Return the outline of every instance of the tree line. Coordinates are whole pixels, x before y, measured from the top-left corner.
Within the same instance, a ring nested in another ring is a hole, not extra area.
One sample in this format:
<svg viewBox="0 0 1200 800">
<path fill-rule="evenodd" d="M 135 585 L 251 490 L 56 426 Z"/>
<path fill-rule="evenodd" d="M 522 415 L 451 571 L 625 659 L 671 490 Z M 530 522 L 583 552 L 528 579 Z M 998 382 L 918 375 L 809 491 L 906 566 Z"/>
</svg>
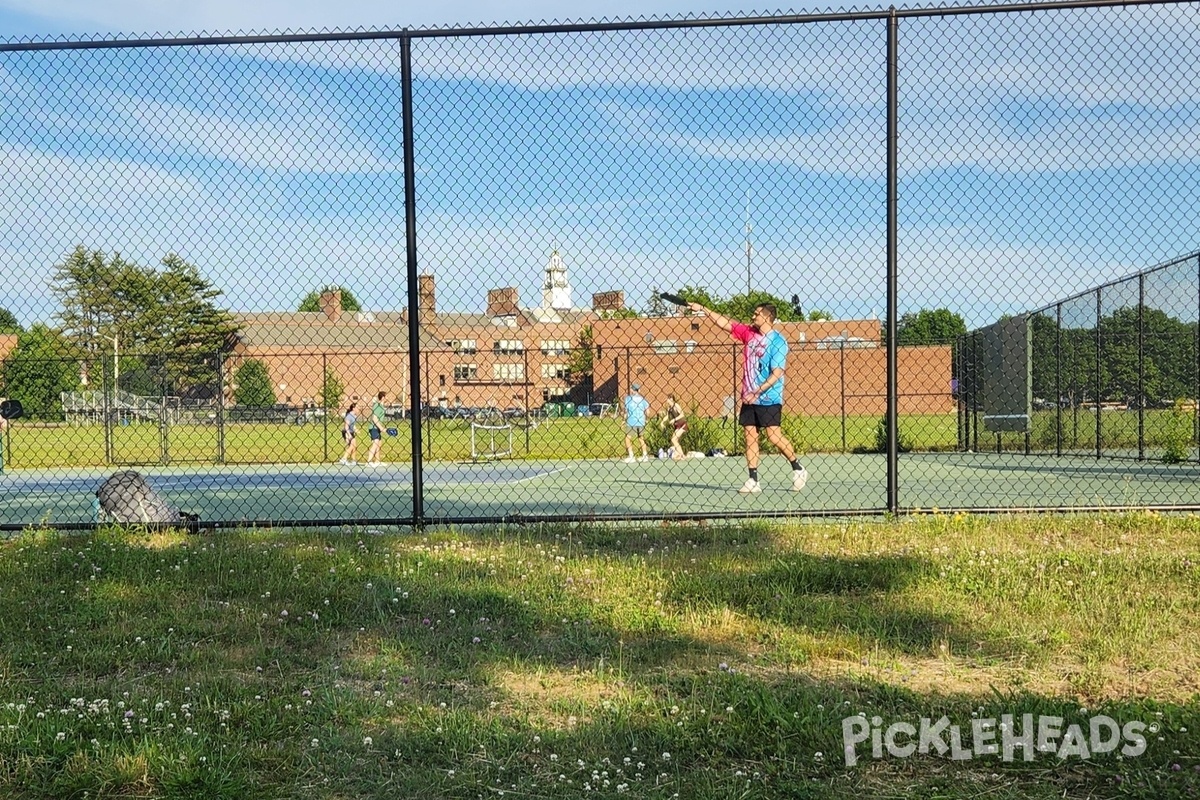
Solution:
<svg viewBox="0 0 1200 800">
<path fill-rule="evenodd" d="M 1031 316 L 1032 390 L 1035 396 L 1072 407 L 1084 401 L 1121 402 L 1132 408 L 1167 405 L 1177 399 L 1195 398 L 1197 393 L 1197 343 L 1200 332 L 1196 323 L 1186 323 L 1159 309 L 1133 306 L 1120 308 L 1099 319 L 1098 325 L 1090 328 L 1059 326 L 1054 318 L 1044 315 Z"/>
</svg>

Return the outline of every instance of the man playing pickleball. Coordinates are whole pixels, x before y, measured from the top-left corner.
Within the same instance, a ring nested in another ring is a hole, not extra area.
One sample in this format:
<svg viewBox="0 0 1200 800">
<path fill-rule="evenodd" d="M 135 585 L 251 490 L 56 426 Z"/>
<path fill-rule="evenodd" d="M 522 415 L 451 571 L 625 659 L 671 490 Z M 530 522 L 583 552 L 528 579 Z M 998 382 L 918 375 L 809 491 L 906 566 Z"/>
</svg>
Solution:
<svg viewBox="0 0 1200 800">
<path fill-rule="evenodd" d="M 808 475 L 807 471 L 797 460 L 793 445 L 781 430 L 784 381 L 788 343 L 774 327 L 778 312 L 774 304 L 766 303 L 755 306 L 750 325 L 743 324 L 694 302 L 688 302 L 688 308 L 695 312 L 701 312 L 744 345 L 743 362 L 742 404 L 738 421 L 744 428 L 746 444 L 746 458 L 749 477 L 738 491 L 745 494 L 758 493 L 762 490 L 758 480 L 759 448 L 759 430 L 764 431 L 768 439 L 790 463 L 792 468 L 792 491 L 804 489 Z"/>
</svg>

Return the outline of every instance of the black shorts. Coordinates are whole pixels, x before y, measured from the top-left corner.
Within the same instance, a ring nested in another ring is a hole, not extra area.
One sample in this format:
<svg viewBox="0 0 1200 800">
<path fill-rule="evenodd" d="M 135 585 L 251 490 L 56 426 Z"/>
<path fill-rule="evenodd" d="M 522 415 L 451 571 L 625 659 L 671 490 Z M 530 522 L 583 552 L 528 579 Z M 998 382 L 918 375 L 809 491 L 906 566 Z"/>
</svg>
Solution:
<svg viewBox="0 0 1200 800">
<path fill-rule="evenodd" d="M 380 429 L 373 426 L 369 428 L 369 436 L 372 441 L 381 440 L 382 438 L 382 433 Z"/>
<path fill-rule="evenodd" d="M 754 427 L 760 429 L 781 426 L 782 418 L 782 404 L 763 405 L 751 404 L 744 404 L 741 408 L 739 415 L 739 423 L 744 427 Z"/>
</svg>

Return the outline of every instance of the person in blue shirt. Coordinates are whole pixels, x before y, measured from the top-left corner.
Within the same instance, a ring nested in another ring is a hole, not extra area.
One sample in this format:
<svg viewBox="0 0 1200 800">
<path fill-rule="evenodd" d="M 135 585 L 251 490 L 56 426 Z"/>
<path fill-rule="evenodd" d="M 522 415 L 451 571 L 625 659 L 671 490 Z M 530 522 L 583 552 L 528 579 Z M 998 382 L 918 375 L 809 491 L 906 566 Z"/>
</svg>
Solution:
<svg viewBox="0 0 1200 800">
<path fill-rule="evenodd" d="M 807 483 L 808 471 L 798 462 L 793 445 L 782 431 L 782 408 L 788 343 L 774 327 L 777 317 L 777 308 L 766 302 L 755 307 L 750 325 L 745 325 L 692 301 L 688 307 L 694 312 L 702 313 L 744 345 L 741 396 L 742 405 L 738 420 L 744 429 L 746 445 L 746 458 L 749 476 L 738 492 L 745 494 L 761 493 L 758 477 L 760 431 L 764 432 L 769 440 L 790 463 L 792 470 L 792 491 L 801 491 Z"/>
<path fill-rule="evenodd" d="M 639 459 L 634 458 L 633 439 L 637 438 L 641 448 L 641 461 L 648 461 L 648 451 L 644 435 L 644 430 L 647 423 L 647 414 L 649 410 L 649 403 L 640 393 L 640 384 L 634 383 L 631 387 L 631 394 L 624 396 L 624 406 L 626 414 L 625 425 L 625 444 L 627 452 L 626 463 L 633 463 Z"/>
</svg>

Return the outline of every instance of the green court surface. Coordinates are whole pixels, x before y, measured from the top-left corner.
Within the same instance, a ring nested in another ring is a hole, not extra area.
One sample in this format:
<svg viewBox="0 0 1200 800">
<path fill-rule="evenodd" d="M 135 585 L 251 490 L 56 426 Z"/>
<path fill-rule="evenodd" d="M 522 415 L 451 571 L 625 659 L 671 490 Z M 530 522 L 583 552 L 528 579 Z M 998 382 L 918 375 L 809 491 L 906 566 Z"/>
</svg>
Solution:
<svg viewBox="0 0 1200 800">
<path fill-rule="evenodd" d="M 762 494 L 744 496 L 736 491 L 746 477 L 744 460 L 736 457 L 626 463 L 619 460 L 559 461 L 499 461 L 480 463 L 430 463 L 424 467 L 424 512 L 429 521 L 482 521 L 488 519 L 794 516 L 883 511 L 886 507 L 886 459 L 880 454 L 822 454 L 803 457 L 811 476 L 803 492 L 790 491 L 790 467 L 778 456 L 764 457 L 760 472 Z M 1200 506 L 1200 465 L 1011 454 L 932 453 L 901 455 L 899 473 L 900 509 L 1105 508 L 1153 506 Z M 223 466 L 150 468 L 140 470 L 169 503 L 212 523 L 371 522 L 401 522 L 413 516 L 412 471 L 408 464 L 377 467 L 330 465 Z M 84 524 L 96 521 L 95 489 L 114 469 L 18 470 L 0 474 L 0 524 L 9 530 L 29 525 Z"/>
</svg>

